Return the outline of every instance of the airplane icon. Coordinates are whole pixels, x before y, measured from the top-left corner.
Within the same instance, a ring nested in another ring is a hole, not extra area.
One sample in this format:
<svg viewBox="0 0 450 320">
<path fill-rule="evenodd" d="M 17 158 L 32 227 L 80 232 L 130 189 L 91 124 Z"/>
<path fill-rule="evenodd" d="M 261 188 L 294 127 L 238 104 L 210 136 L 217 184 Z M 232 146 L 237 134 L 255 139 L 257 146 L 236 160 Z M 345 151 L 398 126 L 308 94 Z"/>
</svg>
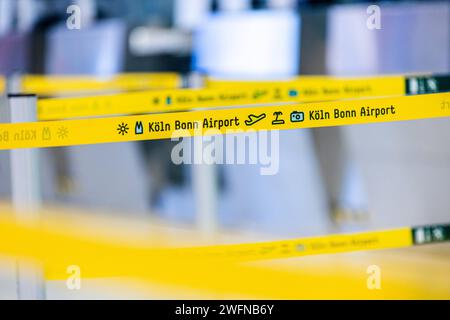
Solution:
<svg viewBox="0 0 450 320">
<path fill-rule="evenodd" d="M 256 116 L 258 115 L 251 114 L 247 117 L 250 119 L 244 121 L 247 126 L 250 126 L 262 120 L 266 117 L 266 114 L 264 112 L 263 114 Z"/>
</svg>

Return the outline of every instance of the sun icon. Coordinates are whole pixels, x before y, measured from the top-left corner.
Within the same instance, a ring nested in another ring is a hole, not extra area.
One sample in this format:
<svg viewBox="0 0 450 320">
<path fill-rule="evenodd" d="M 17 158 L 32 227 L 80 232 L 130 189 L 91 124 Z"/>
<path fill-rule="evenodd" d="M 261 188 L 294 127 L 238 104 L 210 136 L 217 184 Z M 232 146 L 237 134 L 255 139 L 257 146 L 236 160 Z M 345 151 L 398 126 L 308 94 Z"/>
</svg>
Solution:
<svg viewBox="0 0 450 320">
<path fill-rule="evenodd" d="M 57 131 L 57 135 L 59 139 L 64 139 L 68 137 L 68 132 L 69 134 L 68 128 L 63 126 L 64 127 L 59 127 Z"/>
<path fill-rule="evenodd" d="M 119 124 L 117 128 L 118 134 L 123 135 L 127 134 L 129 129 L 128 124 L 121 122 L 123 123 Z"/>
</svg>

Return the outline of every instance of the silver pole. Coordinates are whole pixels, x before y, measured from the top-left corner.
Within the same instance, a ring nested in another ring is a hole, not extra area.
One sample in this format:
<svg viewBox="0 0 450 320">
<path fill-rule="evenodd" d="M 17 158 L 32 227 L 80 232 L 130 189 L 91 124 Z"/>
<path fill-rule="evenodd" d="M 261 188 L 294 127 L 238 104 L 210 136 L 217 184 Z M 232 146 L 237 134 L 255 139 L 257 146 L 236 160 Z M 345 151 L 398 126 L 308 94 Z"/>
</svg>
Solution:
<svg viewBox="0 0 450 320">
<path fill-rule="evenodd" d="M 11 169 L 12 191 L 12 201 L 18 223 L 29 224 L 37 220 L 39 209 L 41 206 L 41 195 L 39 183 L 39 149 L 15 149 L 10 152 Z M 17 282 L 18 298 L 27 300 L 36 299 L 45 299 L 45 293 L 44 279 L 42 269 L 32 262 L 20 259 L 17 264 Z M 19 94 L 8 94 L 10 118 L 11 123 L 22 123 L 37 121 L 37 99 L 35 95 Z M 23 128 L 26 129 L 26 123 Z"/>
<path fill-rule="evenodd" d="M 218 221 L 218 189 L 218 181 L 217 166 L 214 164 L 208 164 L 210 159 L 203 159 L 203 150 L 199 150 L 194 147 L 194 152 L 199 154 L 194 155 L 194 159 L 197 157 L 204 160 L 201 164 L 192 164 L 192 170 L 193 190 L 195 198 L 196 208 L 196 221 L 198 230 L 206 236 L 210 236 L 216 233 L 219 224 Z M 193 73 L 189 78 L 189 86 L 192 88 L 197 88 L 202 86 L 203 79 L 202 79 L 201 75 Z M 197 137 L 197 139 L 203 139 L 203 137 Z"/>
</svg>

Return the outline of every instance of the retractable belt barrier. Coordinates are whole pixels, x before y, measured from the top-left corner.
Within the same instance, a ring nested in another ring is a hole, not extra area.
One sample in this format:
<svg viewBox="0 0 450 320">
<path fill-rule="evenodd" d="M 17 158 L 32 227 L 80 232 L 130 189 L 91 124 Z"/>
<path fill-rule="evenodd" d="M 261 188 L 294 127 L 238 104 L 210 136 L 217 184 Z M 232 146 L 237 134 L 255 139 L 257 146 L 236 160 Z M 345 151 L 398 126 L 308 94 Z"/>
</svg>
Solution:
<svg viewBox="0 0 450 320">
<path fill-rule="evenodd" d="M 329 254 L 350 252 L 354 251 L 373 250 L 409 247 L 415 245 L 427 244 L 441 242 L 450 241 L 450 224 L 444 225 L 433 225 L 418 227 L 408 227 L 389 230 L 373 231 L 350 234 L 330 235 L 326 236 L 257 243 L 229 245 L 223 245 L 199 248 L 181 249 L 186 253 L 199 257 L 222 258 L 227 260 L 246 261 L 287 258 L 321 254 Z"/>
<path fill-rule="evenodd" d="M 167 112 L 205 108 L 250 105 L 273 104 L 335 100 L 365 97 L 376 97 L 445 92 L 450 90 L 450 76 L 432 76 L 416 77 L 392 76 L 390 77 L 362 78 L 351 79 L 324 77 L 308 77 L 293 81 L 267 82 L 243 84 L 237 81 L 234 86 L 216 87 L 201 89 L 190 89 L 164 90 L 71 98 L 42 99 L 38 101 L 38 120 L 52 120 L 111 115 L 136 114 L 158 112 Z"/>
<path fill-rule="evenodd" d="M 322 254 L 331 254 L 357 251 L 402 248 L 418 245 L 445 242 L 450 241 L 450 224 L 432 225 L 417 227 L 407 227 L 388 230 L 371 231 L 349 234 L 343 234 L 265 242 L 197 247 L 178 248 L 174 247 L 154 247 L 134 246 L 117 243 L 117 241 L 76 236 L 70 233 L 65 233 L 60 229 L 64 226 L 50 228 L 19 224 L 9 220 L 0 220 L 0 255 L 34 259 L 43 263 L 47 269 L 47 278 L 51 279 L 66 278 L 66 267 L 73 264 L 81 266 L 85 277 L 96 276 L 137 276 L 134 272 L 135 267 L 142 271 L 155 264 L 164 267 L 166 262 L 177 265 L 177 261 L 218 264 L 223 262 L 236 263 L 273 259 L 279 259 Z M 104 270 L 114 270 L 112 275 Z"/>
<path fill-rule="evenodd" d="M 129 91 L 155 89 L 178 88 L 182 86 L 182 76 L 176 73 L 165 72 L 163 73 L 128 73 L 120 74 L 109 77 L 75 76 L 55 75 L 24 75 L 21 79 L 21 88 L 23 92 L 46 96 L 51 96 L 63 94 L 74 94 L 107 91 Z"/>
<path fill-rule="evenodd" d="M 171 112 L 167 113 L 72 120 L 46 121 L 0 125 L 0 150 L 19 148 L 36 148 L 119 142 L 135 141 L 222 134 L 232 134 L 264 130 L 281 130 L 349 125 L 450 117 L 450 92 L 418 95 L 368 99 L 361 99 L 254 107 L 217 109 L 183 112 Z"/>
<path fill-rule="evenodd" d="M 0 150 L 19 148 L 34 148 L 134 141 L 223 134 L 232 134 L 265 130 L 283 130 L 450 117 L 450 93 L 436 93 L 450 90 L 449 77 L 394 77 L 360 80 L 312 77 L 290 83 L 264 84 L 248 84 L 239 89 L 227 88 L 188 90 L 173 90 L 75 98 L 48 99 L 38 100 L 39 122 L 0 124 Z M 226 292 L 231 286 L 230 279 L 238 279 L 243 291 L 249 294 L 274 294 L 273 289 L 281 282 L 291 284 L 277 289 L 277 298 L 296 297 L 296 284 L 303 285 L 305 280 L 288 273 L 282 275 L 247 266 L 246 262 L 358 251 L 403 248 L 424 244 L 446 242 L 450 240 L 450 224 L 410 227 L 357 233 L 253 243 L 180 248 L 176 247 L 147 247 L 126 245 L 64 233 L 64 228 L 42 228 L 38 226 L 21 224 L 10 220 L 0 220 L 0 255 L 31 259 L 45 266 L 47 279 L 67 279 L 67 266 L 79 265 L 85 278 L 119 276 L 144 278 L 161 283 L 181 283 L 195 287 L 202 286 L 208 289 L 210 285 Z M 67 118 L 142 113 L 147 114 L 70 120 L 57 120 Z M 272 104 L 267 106 L 240 107 L 220 109 L 210 107 L 239 106 L 244 104 Z M 364 96 L 390 96 L 374 98 L 360 98 Z M 310 102 L 313 100 L 332 100 L 336 101 Z M 179 272 L 181 260 L 183 264 L 183 273 Z M 301 101 L 306 103 L 285 103 L 290 101 Z"/>
<path fill-rule="evenodd" d="M 372 80 L 387 81 L 385 85 L 399 83 L 403 82 L 406 88 L 413 94 L 422 93 L 435 90 L 438 85 L 446 85 L 448 74 L 419 73 L 421 74 L 400 74 L 369 76 L 360 76 L 356 77 L 350 76 L 318 75 L 302 75 L 280 80 L 248 80 L 226 79 L 219 78 L 208 76 L 204 78 L 205 87 L 212 88 L 254 87 L 264 85 L 271 86 L 283 83 L 288 84 L 305 82 L 312 85 L 316 85 L 318 89 L 313 90 L 323 89 L 325 94 L 327 87 L 322 85 L 327 82 L 346 81 L 350 84 L 369 84 Z M 359 90 L 364 89 L 364 86 L 359 85 Z M 367 86 L 365 90 L 371 90 Z"/>
</svg>

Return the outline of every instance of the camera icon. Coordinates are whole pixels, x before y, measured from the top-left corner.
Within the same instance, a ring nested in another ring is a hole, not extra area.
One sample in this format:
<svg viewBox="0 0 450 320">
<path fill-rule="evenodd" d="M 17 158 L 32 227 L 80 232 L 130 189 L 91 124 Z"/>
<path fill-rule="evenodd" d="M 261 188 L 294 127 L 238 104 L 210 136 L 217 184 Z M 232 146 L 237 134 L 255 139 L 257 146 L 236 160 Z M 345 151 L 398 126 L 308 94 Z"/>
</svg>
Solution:
<svg viewBox="0 0 450 320">
<path fill-rule="evenodd" d="M 290 114 L 290 121 L 293 122 L 303 122 L 304 120 L 304 114 L 303 112 L 299 112 L 295 111 Z"/>
</svg>

